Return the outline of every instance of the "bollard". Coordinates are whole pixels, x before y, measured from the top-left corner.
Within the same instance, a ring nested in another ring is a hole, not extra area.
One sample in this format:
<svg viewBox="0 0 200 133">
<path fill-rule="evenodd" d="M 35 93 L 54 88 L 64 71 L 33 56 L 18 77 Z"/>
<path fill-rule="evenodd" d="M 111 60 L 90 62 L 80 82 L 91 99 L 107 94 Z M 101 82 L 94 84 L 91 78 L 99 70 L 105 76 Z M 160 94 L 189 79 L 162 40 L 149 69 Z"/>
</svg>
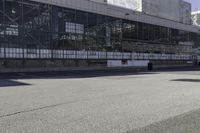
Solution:
<svg viewBox="0 0 200 133">
<path fill-rule="evenodd" d="M 153 70 L 153 63 L 148 63 L 148 70 L 151 71 Z"/>
</svg>

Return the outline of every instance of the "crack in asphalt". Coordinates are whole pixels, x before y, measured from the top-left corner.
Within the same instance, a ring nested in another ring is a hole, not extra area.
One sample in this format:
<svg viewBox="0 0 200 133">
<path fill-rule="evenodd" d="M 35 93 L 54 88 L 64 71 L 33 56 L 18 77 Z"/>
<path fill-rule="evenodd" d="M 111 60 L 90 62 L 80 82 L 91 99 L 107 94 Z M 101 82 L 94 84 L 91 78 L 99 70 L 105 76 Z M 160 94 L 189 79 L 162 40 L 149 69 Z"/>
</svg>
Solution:
<svg viewBox="0 0 200 133">
<path fill-rule="evenodd" d="M 74 101 L 67 102 L 55 104 L 41 107 L 33 109 L 21 111 L 16 112 L 8 114 L 2 115 L 1 114 L 0 119 L 3 118 L 16 115 L 20 114 L 25 113 L 36 111 L 44 109 L 53 108 L 59 106 L 70 104 L 81 102 L 92 101 L 95 99 L 93 98 L 90 98 L 86 99 L 82 99 Z M 118 94 L 114 95 L 110 95 L 102 97 L 96 97 L 95 100 L 101 99 L 104 98 L 104 99 L 110 97 L 108 98 L 118 96 L 123 96 L 132 95 L 128 92 L 126 93 Z"/>
<path fill-rule="evenodd" d="M 61 103 L 63 104 L 58 104 L 46 106 L 33 109 L 29 110 L 19 111 L 17 112 L 4 115 L 1 115 L 0 118 L 2 118 L 12 116 L 19 114 L 31 112 L 40 110 L 44 109 L 51 108 L 58 106 L 60 106 L 68 103 Z"/>
</svg>

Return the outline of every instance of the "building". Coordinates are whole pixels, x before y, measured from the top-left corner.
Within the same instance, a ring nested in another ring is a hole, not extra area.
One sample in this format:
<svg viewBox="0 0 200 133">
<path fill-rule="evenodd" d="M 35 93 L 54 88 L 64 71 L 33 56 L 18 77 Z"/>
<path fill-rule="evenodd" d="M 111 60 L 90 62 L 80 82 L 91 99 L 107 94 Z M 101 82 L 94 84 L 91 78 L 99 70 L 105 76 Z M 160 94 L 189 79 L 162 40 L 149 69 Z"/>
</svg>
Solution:
<svg viewBox="0 0 200 133">
<path fill-rule="evenodd" d="M 195 25 L 200 26 L 200 11 L 195 11 L 197 12 L 192 12 L 192 23 Z"/>
<path fill-rule="evenodd" d="M 200 43 L 200 28 L 196 26 L 175 20 L 172 18 L 162 17 L 120 6 L 113 5 L 100 0 L 50 0 L 0 0 L 0 71 L 35 70 L 40 70 L 42 69 L 49 70 L 53 68 L 66 69 L 73 67 L 102 67 L 125 66 L 146 66 L 149 61 L 158 64 L 183 64 L 193 59 L 193 49 L 199 47 Z M 134 7 L 134 4 L 129 5 Z M 177 8 L 178 12 L 181 10 Z"/>
<path fill-rule="evenodd" d="M 192 24 L 200 27 L 200 11 L 194 11 L 196 12 L 192 12 Z M 194 50 L 194 54 L 195 53 L 199 55 L 200 55 L 200 45 L 198 48 L 197 46 Z"/>
<path fill-rule="evenodd" d="M 106 4 L 113 5 L 117 6 L 122 7 L 140 12 L 150 15 L 154 16 L 171 20 L 186 24 L 191 24 L 191 4 L 182 0 L 91 0 L 94 1 Z"/>
<path fill-rule="evenodd" d="M 180 5 L 180 22 L 184 23 L 185 24 L 192 24 L 191 15 L 191 4 L 187 2 L 183 1 L 182 1 Z"/>
</svg>

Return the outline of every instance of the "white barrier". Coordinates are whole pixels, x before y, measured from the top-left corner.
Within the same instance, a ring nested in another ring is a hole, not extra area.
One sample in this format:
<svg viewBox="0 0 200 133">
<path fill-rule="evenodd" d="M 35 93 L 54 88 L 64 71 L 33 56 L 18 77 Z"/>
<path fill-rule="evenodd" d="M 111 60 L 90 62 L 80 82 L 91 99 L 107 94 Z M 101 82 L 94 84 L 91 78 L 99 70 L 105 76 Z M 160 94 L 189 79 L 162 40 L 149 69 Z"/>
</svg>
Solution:
<svg viewBox="0 0 200 133">
<path fill-rule="evenodd" d="M 124 60 L 126 61 L 118 60 L 108 60 L 107 63 L 107 67 L 134 67 L 132 66 L 139 67 L 147 67 L 149 62 L 149 60 Z"/>
</svg>

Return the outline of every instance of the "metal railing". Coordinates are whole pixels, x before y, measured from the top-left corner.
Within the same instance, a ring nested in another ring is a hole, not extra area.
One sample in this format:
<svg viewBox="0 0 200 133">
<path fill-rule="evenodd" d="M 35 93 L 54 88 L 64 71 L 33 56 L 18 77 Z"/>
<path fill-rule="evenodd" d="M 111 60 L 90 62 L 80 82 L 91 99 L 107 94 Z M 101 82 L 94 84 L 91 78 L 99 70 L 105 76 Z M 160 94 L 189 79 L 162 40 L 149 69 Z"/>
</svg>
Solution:
<svg viewBox="0 0 200 133">
<path fill-rule="evenodd" d="M 179 54 L 163 54 L 145 53 L 141 53 L 121 52 L 111 52 L 91 51 L 85 51 L 65 50 L 60 50 L 40 49 L 31 49 L 13 48 L 1 48 L 0 51 L 0 58 L 3 59 L 24 59 L 22 58 L 29 59 L 103 59 L 110 60 L 108 59 L 116 60 L 120 60 L 124 59 L 131 60 L 195 60 L 200 59 L 200 56 L 189 55 Z"/>
</svg>

